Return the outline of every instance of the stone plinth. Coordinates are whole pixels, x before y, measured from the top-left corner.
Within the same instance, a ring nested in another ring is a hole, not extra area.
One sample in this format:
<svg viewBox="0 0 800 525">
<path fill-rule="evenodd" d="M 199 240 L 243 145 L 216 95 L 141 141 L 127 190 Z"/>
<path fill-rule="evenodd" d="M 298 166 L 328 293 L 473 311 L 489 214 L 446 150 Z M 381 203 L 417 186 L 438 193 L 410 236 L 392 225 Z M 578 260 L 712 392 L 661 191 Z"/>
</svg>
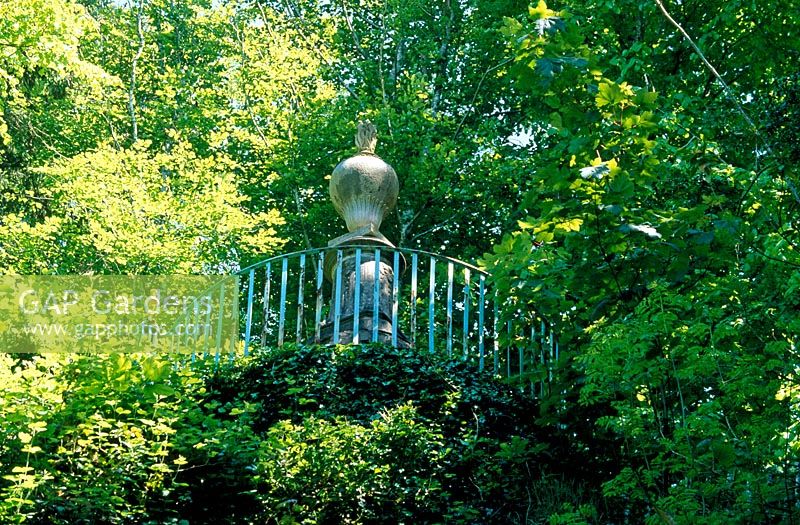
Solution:
<svg viewBox="0 0 800 525">
<path fill-rule="evenodd" d="M 361 251 L 359 307 L 359 338 L 362 343 L 372 341 L 375 306 L 376 269 L 374 249 L 366 245 Z M 339 343 L 344 344 L 352 343 L 355 307 L 356 273 L 355 248 L 343 249 L 340 300 L 340 328 Z M 377 296 L 378 306 L 378 342 L 391 343 L 393 297 L 392 292 L 394 273 L 392 252 L 382 251 L 378 267 L 377 280 L 378 292 Z M 331 311 L 321 332 L 322 343 L 333 343 L 333 333 L 335 309 L 332 301 Z M 333 285 L 334 294 L 336 290 L 336 260 L 335 251 L 330 251 L 325 259 L 332 260 L 329 277 Z M 398 346 L 405 347 L 410 346 L 410 341 L 398 330 Z M 401 273 L 405 262 L 401 257 L 402 264 L 398 266 Z"/>
</svg>

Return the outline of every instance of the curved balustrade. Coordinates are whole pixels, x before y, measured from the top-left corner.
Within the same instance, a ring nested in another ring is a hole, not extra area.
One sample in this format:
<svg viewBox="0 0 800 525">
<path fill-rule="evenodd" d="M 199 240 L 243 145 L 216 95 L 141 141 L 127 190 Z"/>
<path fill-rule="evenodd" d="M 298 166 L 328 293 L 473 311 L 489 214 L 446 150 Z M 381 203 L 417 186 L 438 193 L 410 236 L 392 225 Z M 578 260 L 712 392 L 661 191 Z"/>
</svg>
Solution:
<svg viewBox="0 0 800 525">
<path fill-rule="evenodd" d="M 280 346 L 290 340 L 298 343 L 353 344 L 382 341 L 398 346 L 410 346 L 475 362 L 480 370 L 490 365 L 495 373 L 510 377 L 521 376 L 533 387 L 535 381 L 543 389 L 552 377 L 553 366 L 558 360 L 558 342 L 545 320 L 526 312 L 509 312 L 490 288 L 487 273 L 463 261 L 418 250 L 354 245 L 300 251 L 267 259 L 240 271 L 242 289 L 240 300 L 244 315 L 244 351 L 246 355 L 254 344 Z M 500 319 L 514 319 L 500 325 Z"/>
</svg>

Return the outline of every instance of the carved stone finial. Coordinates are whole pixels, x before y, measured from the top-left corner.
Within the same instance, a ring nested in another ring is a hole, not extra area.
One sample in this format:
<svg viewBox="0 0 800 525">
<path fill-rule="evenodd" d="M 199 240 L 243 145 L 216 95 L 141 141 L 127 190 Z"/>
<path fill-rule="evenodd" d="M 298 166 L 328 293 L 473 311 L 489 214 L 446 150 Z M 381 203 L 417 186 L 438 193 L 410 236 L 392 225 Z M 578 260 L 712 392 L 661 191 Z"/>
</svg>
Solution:
<svg viewBox="0 0 800 525">
<path fill-rule="evenodd" d="M 375 126 L 368 120 L 366 121 L 360 121 L 357 127 L 357 132 L 355 136 L 355 144 L 361 154 L 374 154 L 377 141 L 377 131 Z"/>
<path fill-rule="evenodd" d="M 396 206 L 399 189 L 397 174 L 391 166 L 374 153 L 377 140 L 376 127 L 367 120 L 358 123 L 355 141 L 359 153 L 339 162 L 330 175 L 329 192 L 334 208 L 347 224 L 348 233 L 329 241 L 328 246 L 335 249 L 326 251 L 323 263 L 325 278 L 332 283 L 337 302 L 336 312 L 331 309 L 326 322 L 317 333 L 324 344 L 338 343 L 367 342 L 376 334 L 379 341 L 391 343 L 403 348 L 412 348 L 411 341 L 394 325 L 392 283 L 397 283 L 398 275 L 405 269 L 405 260 L 401 252 L 394 252 L 394 259 L 385 255 L 383 259 L 373 256 L 370 247 L 393 250 L 394 246 L 379 230 L 385 214 Z M 353 245 L 363 247 L 360 255 Z"/>
<path fill-rule="evenodd" d="M 399 184 L 395 170 L 378 156 L 374 154 L 377 137 L 376 127 L 367 120 L 358 124 L 355 142 L 360 151 L 357 155 L 341 161 L 333 171 L 330 181 L 329 190 L 334 207 L 345 220 L 349 231 L 353 232 L 365 228 L 378 234 L 384 215 L 394 207 L 397 201 Z"/>
</svg>

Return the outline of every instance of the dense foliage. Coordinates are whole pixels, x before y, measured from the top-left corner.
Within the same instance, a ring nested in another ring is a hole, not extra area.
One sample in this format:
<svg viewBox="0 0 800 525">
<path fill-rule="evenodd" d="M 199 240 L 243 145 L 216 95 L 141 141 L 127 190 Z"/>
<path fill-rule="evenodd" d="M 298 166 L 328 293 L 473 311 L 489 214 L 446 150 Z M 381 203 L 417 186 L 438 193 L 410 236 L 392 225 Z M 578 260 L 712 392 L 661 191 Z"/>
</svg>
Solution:
<svg viewBox="0 0 800 525">
<path fill-rule="evenodd" d="M 152 358 L 86 357 L 71 362 L 60 358 L 6 359 L 2 397 L 3 437 L 0 461 L 8 472 L 0 512 L 3 522 L 56 523 L 269 523 L 398 521 L 467 523 L 523 521 L 525 516 L 542 518 L 561 505 L 541 479 L 558 473 L 549 469 L 555 450 L 533 424 L 534 402 L 467 365 L 434 359 L 410 350 L 375 347 L 292 347 L 260 351 L 233 364 L 213 365 L 213 359 L 179 367 Z"/>
<path fill-rule="evenodd" d="M 603 461 L 612 456 L 617 462 L 601 485 L 605 498 L 623 498 L 629 520 L 670 523 L 791 522 L 798 511 L 796 381 L 797 277 L 795 216 L 800 206 L 785 128 L 772 136 L 763 124 L 779 113 L 788 119 L 794 110 L 783 86 L 792 82 L 799 55 L 796 48 L 764 57 L 764 46 L 797 41 L 797 11 L 774 6 L 776 19 L 752 5 L 729 1 L 710 9 L 707 4 L 674 5 L 670 18 L 662 3 L 573 3 L 568 11 L 555 12 L 541 2 L 524 17 L 508 21 L 506 31 L 516 50 L 513 72 L 520 87 L 537 94 L 528 110 L 539 123 L 529 187 L 521 205 L 528 217 L 485 258 L 497 282 L 517 308 L 538 308 L 558 323 L 563 343 L 572 347 L 562 373 L 563 393 L 548 401 L 554 408 L 565 402 L 573 408 L 557 421 L 576 430 L 575 442 Z M 704 60 L 729 73 L 727 83 Z"/>
<path fill-rule="evenodd" d="M 300 349 L 270 351 L 214 377 L 204 368 L 171 368 L 153 358 L 3 357 L 0 462 L 3 520 L 119 523 L 271 515 L 296 519 L 517 521 L 563 523 L 794 523 L 800 516 L 800 401 L 796 343 L 800 320 L 798 125 L 800 121 L 800 8 L 791 0 L 565 0 L 557 2 L 502 0 L 282 0 L 18 0 L 0 3 L 0 273 L 211 273 L 232 271 L 279 250 L 321 245 L 344 230 L 326 198 L 327 173 L 348 152 L 355 121 L 369 117 L 380 129 L 379 153 L 396 167 L 402 184 L 399 206 L 384 230 L 398 244 L 480 261 L 491 272 L 507 318 L 543 313 L 558 330 L 562 356 L 550 392 L 535 409 L 485 378 L 472 386 L 471 373 L 404 352 Z"/>
</svg>

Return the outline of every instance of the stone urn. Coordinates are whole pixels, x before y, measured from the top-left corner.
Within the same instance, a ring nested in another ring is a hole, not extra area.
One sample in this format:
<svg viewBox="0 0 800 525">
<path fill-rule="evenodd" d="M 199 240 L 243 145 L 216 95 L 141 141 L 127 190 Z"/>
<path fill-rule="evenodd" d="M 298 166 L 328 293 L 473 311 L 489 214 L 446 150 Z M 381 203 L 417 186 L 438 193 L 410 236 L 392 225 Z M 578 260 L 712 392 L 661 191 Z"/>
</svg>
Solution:
<svg viewBox="0 0 800 525">
<path fill-rule="evenodd" d="M 337 250 L 327 250 L 323 264 L 325 277 L 334 285 L 333 293 L 339 295 L 341 308 L 338 334 L 333 334 L 336 321 L 332 310 L 321 330 L 321 341 L 325 343 L 338 342 L 347 345 L 355 340 L 355 320 L 358 319 L 358 342 L 368 342 L 377 332 L 377 341 L 392 343 L 393 303 L 392 286 L 395 276 L 395 265 L 399 275 L 405 270 L 405 260 L 401 253 L 391 251 L 395 247 L 379 230 L 385 214 L 396 206 L 399 190 L 399 183 L 395 170 L 374 153 L 377 137 L 375 126 L 368 121 L 359 123 L 355 138 L 358 154 L 340 162 L 334 169 L 330 179 L 329 189 L 331 200 L 337 212 L 346 222 L 348 233 L 332 240 L 327 245 L 332 248 L 341 247 L 341 264 L 339 278 L 336 277 L 337 265 Z M 411 347 L 410 341 L 398 329 L 397 346 Z M 386 249 L 377 265 L 372 247 Z M 360 265 L 356 264 L 356 247 L 362 247 Z M 360 290 L 355 287 L 355 274 L 359 274 Z M 356 292 L 359 308 L 355 311 Z M 394 264 L 394 253 L 398 264 Z"/>
<path fill-rule="evenodd" d="M 359 153 L 340 162 L 335 168 L 330 179 L 329 192 L 335 209 L 345 221 L 349 232 L 364 231 L 378 232 L 385 214 L 393 209 L 396 204 L 399 190 L 399 183 L 395 170 L 374 153 L 377 137 L 375 126 L 368 122 L 360 122 L 355 140 Z"/>
</svg>

